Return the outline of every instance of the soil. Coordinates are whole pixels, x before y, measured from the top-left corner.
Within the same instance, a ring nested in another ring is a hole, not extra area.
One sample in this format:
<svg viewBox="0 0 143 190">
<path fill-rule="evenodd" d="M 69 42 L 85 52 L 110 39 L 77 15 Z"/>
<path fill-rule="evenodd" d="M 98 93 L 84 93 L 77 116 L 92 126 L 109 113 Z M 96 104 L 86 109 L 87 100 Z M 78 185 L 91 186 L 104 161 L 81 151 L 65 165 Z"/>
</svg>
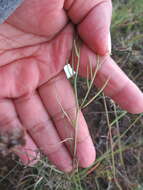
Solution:
<svg viewBox="0 0 143 190">
<path fill-rule="evenodd" d="M 0 136 L 0 153 L 1 157 L 5 157 L 11 153 L 16 147 L 25 145 L 24 135 L 24 131 L 21 129 L 15 129 L 17 130 L 9 131 L 11 130 L 7 131 L 3 131 L 3 133 L 1 129 Z"/>
</svg>

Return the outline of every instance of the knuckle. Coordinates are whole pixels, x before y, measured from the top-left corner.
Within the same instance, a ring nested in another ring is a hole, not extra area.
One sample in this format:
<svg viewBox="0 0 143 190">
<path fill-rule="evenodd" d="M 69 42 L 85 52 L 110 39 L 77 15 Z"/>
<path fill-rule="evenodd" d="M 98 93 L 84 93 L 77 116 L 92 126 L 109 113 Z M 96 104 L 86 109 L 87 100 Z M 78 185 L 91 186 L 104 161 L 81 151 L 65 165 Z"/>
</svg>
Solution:
<svg viewBox="0 0 143 190">
<path fill-rule="evenodd" d="M 17 117 L 16 116 L 12 117 L 10 117 L 7 115 L 2 114 L 0 117 L 0 126 L 12 126 L 16 124 L 17 126 L 18 122 L 17 121 Z"/>
<path fill-rule="evenodd" d="M 41 133 L 45 132 L 47 125 L 47 121 L 42 121 L 38 123 L 37 123 L 31 127 L 28 128 L 28 131 L 29 129 L 31 133 L 35 135 L 41 134 Z"/>
</svg>

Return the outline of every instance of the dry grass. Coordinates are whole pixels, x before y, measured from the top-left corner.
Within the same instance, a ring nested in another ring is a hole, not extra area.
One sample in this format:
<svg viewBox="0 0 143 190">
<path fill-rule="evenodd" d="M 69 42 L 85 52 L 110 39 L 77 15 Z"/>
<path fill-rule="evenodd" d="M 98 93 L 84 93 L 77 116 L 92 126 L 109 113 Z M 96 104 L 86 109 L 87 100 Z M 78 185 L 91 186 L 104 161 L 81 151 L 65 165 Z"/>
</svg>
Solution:
<svg viewBox="0 0 143 190">
<path fill-rule="evenodd" d="M 93 73 L 93 78 L 89 81 L 79 78 L 77 74 L 72 82 L 74 87 L 77 101 L 78 109 L 82 109 L 90 129 L 95 146 L 97 150 L 97 159 L 91 168 L 83 169 L 79 169 L 72 174 L 67 175 L 57 170 L 54 166 L 50 165 L 48 159 L 42 156 L 40 161 L 35 167 L 24 167 L 17 161 L 9 161 L 9 159 L 1 160 L 0 179 L 0 189 L 13 190 L 92 190 L 143 190 L 143 114 L 137 115 L 132 115 L 120 109 L 115 103 L 105 96 L 102 92 L 98 93 L 98 90 L 93 87 L 93 80 L 97 72 Z M 143 68 L 143 5 L 142 0 L 114 0 L 114 9 L 112 26 L 113 56 L 117 62 L 130 77 L 136 82 L 139 87 L 143 90 L 143 76 L 142 74 Z"/>
</svg>

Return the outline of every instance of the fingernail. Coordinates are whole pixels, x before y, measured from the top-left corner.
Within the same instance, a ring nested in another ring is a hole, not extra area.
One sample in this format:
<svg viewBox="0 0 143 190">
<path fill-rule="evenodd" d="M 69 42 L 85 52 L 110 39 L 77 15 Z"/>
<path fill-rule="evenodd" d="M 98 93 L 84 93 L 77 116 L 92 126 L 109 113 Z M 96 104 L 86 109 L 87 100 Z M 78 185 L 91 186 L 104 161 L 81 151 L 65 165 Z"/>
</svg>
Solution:
<svg viewBox="0 0 143 190">
<path fill-rule="evenodd" d="M 109 31 L 108 40 L 108 51 L 110 55 L 112 50 L 111 37 L 111 33 Z"/>
</svg>

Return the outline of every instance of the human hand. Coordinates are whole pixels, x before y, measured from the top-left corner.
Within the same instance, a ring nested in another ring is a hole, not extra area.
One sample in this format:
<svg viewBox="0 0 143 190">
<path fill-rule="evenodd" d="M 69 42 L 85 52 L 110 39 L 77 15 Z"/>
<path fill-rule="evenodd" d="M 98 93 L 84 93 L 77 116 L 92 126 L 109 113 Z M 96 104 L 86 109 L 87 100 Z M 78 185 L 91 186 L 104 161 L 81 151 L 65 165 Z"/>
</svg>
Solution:
<svg viewBox="0 0 143 190">
<path fill-rule="evenodd" d="M 76 105 L 73 91 L 63 71 L 64 66 L 71 53 L 73 43 L 74 29 L 76 23 L 78 33 L 82 40 L 79 73 L 83 76 L 87 76 L 87 66 L 89 63 L 89 59 L 97 60 L 95 52 L 100 55 L 102 64 L 96 78 L 95 83 L 98 87 L 102 87 L 108 78 L 109 81 L 104 91 L 106 95 L 110 96 L 122 107 L 132 113 L 138 113 L 143 111 L 143 96 L 139 89 L 133 84 L 114 62 L 109 55 L 110 48 L 108 44 L 109 42 L 109 34 L 112 8 L 110 0 L 89 1 L 79 0 L 78 1 L 62 0 L 25 0 L 23 4 L 16 11 L 6 22 L 0 26 L 0 86 L 2 90 L 0 93 L 0 122 L 1 128 L 7 127 L 8 128 L 22 128 L 26 129 L 25 135 L 26 141 L 26 146 L 17 153 L 24 163 L 36 156 L 33 150 L 40 148 L 57 167 L 62 170 L 67 172 L 72 170 L 72 149 L 74 142 L 75 131 L 70 122 L 64 114 L 63 109 L 72 120 L 76 119 Z M 95 150 L 85 121 L 80 111 L 77 122 L 78 127 L 77 136 L 77 158 L 81 167 L 87 167 L 92 164 L 95 159 Z M 96 69 L 96 61 L 92 62 L 93 71 Z M 68 24 L 70 19 L 72 20 L 72 24 Z M 25 150 L 26 154 L 21 153 Z"/>
</svg>

